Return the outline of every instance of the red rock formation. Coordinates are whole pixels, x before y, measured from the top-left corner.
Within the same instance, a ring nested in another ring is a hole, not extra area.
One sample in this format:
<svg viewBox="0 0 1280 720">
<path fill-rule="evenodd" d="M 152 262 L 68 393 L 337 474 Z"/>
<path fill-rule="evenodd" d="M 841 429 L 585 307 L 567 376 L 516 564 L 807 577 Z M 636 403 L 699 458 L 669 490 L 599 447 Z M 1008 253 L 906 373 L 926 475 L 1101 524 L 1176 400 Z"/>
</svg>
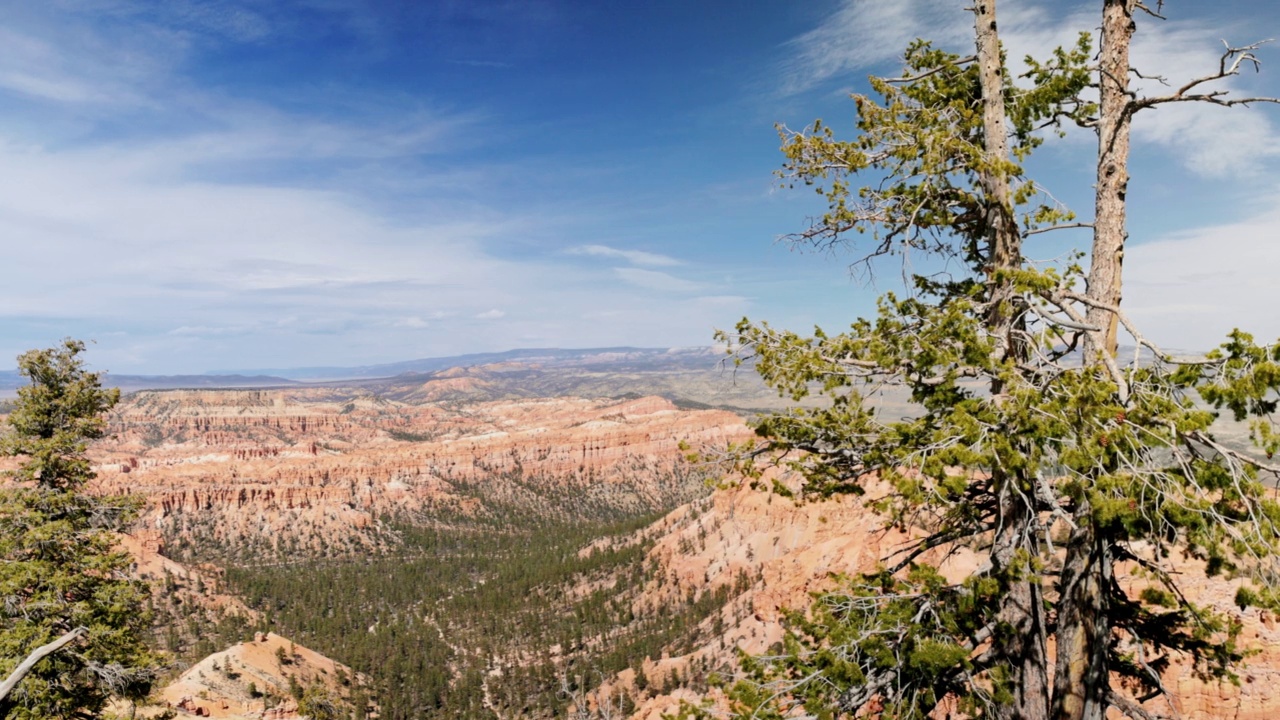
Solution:
<svg viewBox="0 0 1280 720">
<path fill-rule="evenodd" d="M 653 581 L 636 601 L 638 613 L 695 593 L 734 583 L 741 574 L 751 581 L 750 589 L 731 600 L 718 615 L 725 630 L 687 655 L 650 660 L 642 667 L 652 688 L 676 671 L 687 678 L 691 666 L 736 667 L 736 649 L 758 655 L 782 638 L 781 610 L 808 608 L 814 592 L 830 587 L 832 573 L 856 573 L 870 570 L 907 539 L 900 532 L 884 529 L 884 522 L 866 507 L 867 500 L 848 497 L 799 505 L 779 496 L 742 487 L 715 492 L 709 499 L 676 509 L 650 530 L 663 534 L 649 555 L 663 567 L 664 581 Z M 1238 582 L 1205 577 L 1198 564 L 1188 562 L 1176 570 L 1191 601 L 1208 604 L 1239 619 L 1243 625 L 1242 642 L 1258 653 L 1247 659 L 1240 671 L 1240 684 L 1205 682 L 1194 675 L 1189 658 L 1178 658 L 1163 679 L 1175 697 L 1150 701 L 1147 706 L 1154 712 L 1190 720 L 1209 720 L 1229 717 L 1238 720 L 1267 720 L 1280 712 L 1280 626 L 1272 614 L 1255 609 L 1240 611 L 1233 602 Z M 677 710 L 681 701 L 701 700 L 686 690 L 641 701 L 633 717 L 653 720 Z M 626 669 L 603 687 L 601 694 L 631 691 L 635 686 L 634 672 Z M 949 559 L 943 571 L 958 577 L 972 570 L 973 558 L 963 553 Z M 714 615 L 700 628 L 704 636 L 711 636 L 717 619 Z M 1140 580 L 1126 578 L 1126 587 L 1137 589 Z"/>
<path fill-rule="evenodd" d="M 361 686 L 369 681 L 348 667 L 273 633 L 257 633 L 252 641 L 241 643 L 207 657 L 190 667 L 178 678 L 158 692 L 161 703 L 193 715 L 231 720 L 265 719 L 284 720 L 299 717 L 296 704 L 289 696 L 290 678 L 305 687 L 320 686 L 336 698 L 346 697 L 346 690 L 340 683 L 339 678 L 347 678 Z M 254 697 L 246 689 L 251 681 L 262 697 Z M 288 653 L 288 666 L 280 664 L 277 653 Z"/>
<path fill-rule="evenodd" d="M 209 391 L 147 391 L 134 395 L 113 413 L 112 441 L 95 446 L 100 491 L 143 493 L 150 499 L 145 525 L 173 535 L 202 532 L 227 545 L 292 542 L 300 550 L 358 551 L 381 544 L 379 518 L 393 512 L 471 513 L 478 507 L 474 488 L 481 487 L 486 496 L 525 502 L 530 487 L 567 488 L 624 505 L 659 507 L 671 491 L 662 482 L 682 469 L 683 444 L 720 446 L 749 434 L 739 417 L 721 411 L 683 411 L 659 397 L 631 400 L 537 399 L 470 404 L 444 403 L 406 404 L 352 391 L 311 388 L 298 390 Z"/>
</svg>

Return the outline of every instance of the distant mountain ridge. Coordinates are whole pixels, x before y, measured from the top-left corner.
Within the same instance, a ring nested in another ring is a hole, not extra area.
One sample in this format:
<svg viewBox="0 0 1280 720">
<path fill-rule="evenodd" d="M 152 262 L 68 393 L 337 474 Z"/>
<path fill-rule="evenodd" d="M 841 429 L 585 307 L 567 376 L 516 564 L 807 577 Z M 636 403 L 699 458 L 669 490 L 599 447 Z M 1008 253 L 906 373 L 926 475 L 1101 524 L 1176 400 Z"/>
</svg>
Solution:
<svg viewBox="0 0 1280 720">
<path fill-rule="evenodd" d="M 615 347 L 573 349 L 551 348 L 525 348 L 499 352 L 477 353 L 421 359 L 363 366 L 324 366 L 293 368 L 222 370 L 211 371 L 206 374 L 219 376 L 233 374 L 277 377 L 300 381 L 360 379 L 393 377 L 407 373 L 430 373 L 457 367 L 465 367 L 515 361 L 560 367 L 601 365 L 613 370 L 667 368 L 678 366 L 704 368 L 712 361 L 722 356 L 721 351 L 714 347 L 648 348 L 620 346 Z"/>
<path fill-rule="evenodd" d="M 261 375 L 228 374 L 216 375 L 212 374 L 190 375 L 131 375 L 107 373 L 104 377 L 105 385 L 118 388 L 127 392 L 149 389 L 177 389 L 262 388 L 292 386 L 299 383 L 286 378 Z M 15 370 L 0 371 L 0 395 L 12 395 L 16 389 L 26 384 L 25 379 Z"/>
<path fill-rule="evenodd" d="M 648 348 L 624 346 L 586 349 L 530 348 L 429 358 L 362 366 L 322 366 L 291 368 L 213 370 L 200 374 L 166 375 L 105 374 L 104 383 L 127 392 L 163 389 L 245 389 L 289 387 L 312 384 L 399 378 L 406 379 L 453 369 L 515 363 L 549 369 L 573 369 L 585 372 L 711 371 L 724 356 L 722 349 L 712 347 Z M 0 370 L 0 397 L 10 396 L 26 382 L 16 370 Z"/>
</svg>

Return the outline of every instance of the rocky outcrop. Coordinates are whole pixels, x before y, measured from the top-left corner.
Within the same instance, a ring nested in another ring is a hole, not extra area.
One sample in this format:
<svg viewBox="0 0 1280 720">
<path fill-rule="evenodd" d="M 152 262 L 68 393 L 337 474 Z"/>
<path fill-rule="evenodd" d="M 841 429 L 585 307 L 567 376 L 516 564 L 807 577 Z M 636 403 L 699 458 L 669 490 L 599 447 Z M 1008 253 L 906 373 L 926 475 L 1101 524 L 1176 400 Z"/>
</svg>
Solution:
<svg viewBox="0 0 1280 720">
<path fill-rule="evenodd" d="M 346 666 L 274 633 L 256 633 L 252 639 L 211 655 L 188 668 L 182 675 L 159 691 L 157 707 L 178 710 L 179 714 L 235 720 L 283 720 L 301 717 L 292 691 L 296 688 L 320 688 L 346 712 L 350 712 L 352 689 L 367 684 L 367 680 Z M 153 708 L 142 708 L 144 717 Z"/>
<path fill-rule="evenodd" d="M 244 549 L 249 554 L 278 551 L 332 554 L 369 551 L 395 539 L 381 521 L 388 516 L 457 517 L 505 503 L 544 513 L 577 511 L 561 502 L 566 495 L 581 507 L 637 511 L 670 506 L 698 487 L 684 458 L 688 447 L 721 446 L 750 433 L 737 415 L 715 410 L 683 411 L 664 399 L 651 397 L 620 401 L 570 398 L 512 400 L 477 404 L 391 401 L 359 390 L 308 389 L 223 391 L 212 390 L 148 391 L 134 395 L 113 413 L 111 441 L 95 445 L 99 491 L 142 493 L 150 500 L 143 524 L 174 538 Z"/>
<path fill-rule="evenodd" d="M 649 556 L 662 569 L 660 578 L 650 583 L 635 601 L 637 614 L 683 598 L 727 586 L 737 588 L 721 611 L 704 621 L 699 634 L 708 639 L 688 654 L 650 659 L 641 666 L 648 688 L 659 687 L 676 673 L 684 679 L 700 668 L 737 668 L 736 651 L 760 654 L 783 637 L 782 610 L 807 608 L 814 593 L 831 587 L 833 575 L 868 572 L 908 540 L 900 531 L 885 528 L 884 521 L 867 507 L 868 498 L 848 497 L 797 504 L 788 499 L 744 486 L 716 491 L 710 498 L 676 509 L 649 531 L 662 534 Z M 1186 561 L 1176 570 L 1189 598 L 1234 616 L 1243 625 L 1242 642 L 1254 652 L 1239 670 L 1239 684 L 1204 680 L 1196 676 L 1189 657 L 1176 658 L 1163 680 L 1174 696 L 1148 702 L 1151 711 L 1190 720 L 1266 720 L 1280 711 L 1280 623 L 1272 613 L 1255 609 L 1241 611 L 1233 602 L 1239 582 L 1205 576 L 1198 563 Z M 677 710 L 681 700 L 696 702 L 703 699 L 684 689 L 641 698 L 633 717 L 654 720 Z M 625 670 L 602 687 L 596 697 L 637 693 L 635 671 Z M 972 570 L 975 558 L 963 552 L 948 558 L 942 569 L 957 578 Z M 1141 580 L 1132 575 L 1123 581 L 1136 593 Z M 709 697 L 722 699 L 714 689 Z"/>
</svg>

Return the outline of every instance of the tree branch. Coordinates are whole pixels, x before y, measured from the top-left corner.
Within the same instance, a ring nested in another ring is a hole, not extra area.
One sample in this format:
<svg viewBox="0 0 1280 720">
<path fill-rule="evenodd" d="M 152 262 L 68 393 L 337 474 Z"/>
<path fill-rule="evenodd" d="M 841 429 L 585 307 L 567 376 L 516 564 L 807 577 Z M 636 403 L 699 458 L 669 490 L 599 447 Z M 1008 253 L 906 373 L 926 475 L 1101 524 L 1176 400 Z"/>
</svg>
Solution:
<svg viewBox="0 0 1280 720">
<path fill-rule="evenodd" d="M 1095 226 L 1091 223 L 1077 222 L 1075 223 L 1061 224 L 1048 227 L 1026 230 L 1022 233 L 1024 237 L 1057 230 L 1079 228 L 1092 228 Z"/>
<path fill-rule="evenodd" d="M 1126 716 L 1135 720 L 1163 720 L 1164 716 L 1156 714 L 1144 708 L 1132 699 L 1120 694 L 1113 690 L 1109 690 L 1107 694 L 1107 702 Z"/>
<path fill-rule="evenodd" d="M 1260 62 L 1252 52 L 1271 40 L 1267 40 L 1240 47 L 1231 47 L 1224 41 L 1225 50 L 1220 59 L 1219 72 L 1190 80 L 1172 93 L 1166 95 L 1139 99 L 1131 102 L 1127 111 L 1130 115 L 1140 110 L 1162 104 L 1177 102 L 1205 102 L 1226 107 L 1245 105 L 1256 102 L 1280 103 L 1280 98 L 1264 97 L 1254 97 L 1234 99 L 1227 99 L 1228 90 L 1217 90 L 1205 92 L 1191 92 L 1197 88 L 1208 83 L 1234 76 L 1240 73 L 1243 64 L 1250 64 L 1257 70 L 1260 66 Z"/>
<path fill-rule="evenodd" d="M 9 694 L 42 659 L 56 652 L 88 632 L 88 627 L 80 626 L 32 652 L 0 685 L 0 707 L 4 707 Z"/>
<path fill-rule="evenodd" d="M 918 81 L 925 78 L 947 69 L 948 65 L 942 65 L 914 76 L 910 76 L 899 78 L 885 78 L 884 81 L 893 84 L 904 84 Z M 977 60 L 976 56 L 972 55 L 963 58 L 959 58 L 952 62 L 951 66 L 959 67 L 973 62 Z"/>
</svg>

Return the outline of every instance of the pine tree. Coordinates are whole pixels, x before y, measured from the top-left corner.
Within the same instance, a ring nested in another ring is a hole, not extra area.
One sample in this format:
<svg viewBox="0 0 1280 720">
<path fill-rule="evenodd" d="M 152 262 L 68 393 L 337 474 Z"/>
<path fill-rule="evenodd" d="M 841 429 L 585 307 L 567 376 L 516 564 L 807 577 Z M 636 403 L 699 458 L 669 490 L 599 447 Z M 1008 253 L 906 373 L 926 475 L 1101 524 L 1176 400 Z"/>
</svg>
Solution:
<svg viewBox="0 0 1280 720">
<path fill-rule="evenodd" d="M 888 486 L 872 507 L 916 539 L 873 572 L 852 579 L 792 619 L 783 654 L 744 662 L 749 677 L 731 693 L 741 716 L 787 718 L 800 707 L 818 717 L 851 717 L 877 707 L 889 718 L 924 718 L 941 706 L 970 716 L 1011 718 L 1100 717 L 1108 705 L 1135 719 L 1155 717 L 1138 703 L 1165 692 L 1158 670 L 1179 655 L 1209 676 L 1230 677 L 1244 655 L 1236 619 L 1187 600 L 1171 567 L 1172 556 L 1198 561 L 1206 573 L 1244 578 L 1237 604 L 1276 606 L 1280 510 L 1261 480 L 1280 471 L 1262 459 L 1280 449 L 1272 416 L 1280 383 L 1280 346 L 1261 346 L 1238 330 L 1218 350 L 1191 361 L 1178 360 L 1147 340 L 1118 307 L 1118 281 L 1081 292 L 1086 271 L 1076 264 L 1043 269 L 1024 260 L 1022 243 L 1033 234 L 1080 225 L 1025 175 L 1021 163 L 1045 138 L 1039 131 L 1065 121 L 1112 131 L 1117 120 L 1083 98 L 1092 78 L 1089 38 L 1030 66 L 1021 88 L 1008 78 L 999 59 L 994 0 L 975 3 L 977 54 L 962 58 L 918 41 L 908 48 L 903 78 L 870 80 L 877 97 L 856 96 L 859 135 L 845 142 L 820 122 L 798 133 L 782 128 L 786 181 L 815 187 L 829 201 L 829 212 L 792 240 L 825 249 L 853 244 L 864 258 L 909 252 L 935 254 L 948 261 L 946 275 L 914 276 L 909 296 L 884 295 L 875 318 L 856 320 L 846 333 L 807 336 L 744 320 L 725 340 L 775 388 L 797 400 L 818 393 L 829 401 L 765 417 L 756 426 L 762 444 L 743 452 L 737 467 L 754 476 L 770 463 L 802 475 L 806 493 L 819 496 Z M 1254 422 L 1255 454 L 1225 446 L 1214 438 L 1207 406 Z M 1049 692 L 1047 642 L 1064 618 L 1087 618 L 1096 633 L 1058 648 L 1058 684 Z M 915 406 L 911 419 L 885 418 L 864 394 L 885 386 L 901 388 Z M 978 570 L 956 583 L 939 566 L 957 550 L 976 554 Z M 1122 365 L 1115 356 L 1113 323 L 1133 337 L 1147 356 Z M 1115 565 L 1138 566 L 1147 587 L 1131 596 L 1116 582 Z M 1070 531 L 1071 547 L 1054 546 L 1054 529 Z M 1078 362 L 1082 344 L 1094 354 Z"/>
<path fill-rule="evenodd" d="M 337 702 L 322 686 L 311 686 L 304 691 L 298 699 L 298 710 L 299 714 L 312 720 L 338 720 L 342 715 Z"/>
<path fill-rule="evenodd" d="M 86 371 L 80 356 L 85 347 L 80 341 L 66 340 L 59 347 L 28 352 L 18 358 L 19 370 L 30 382 L 20 389 L 7 432 L 0 441 L 3 454 L 23 459 L 13 476 L 17 486 L 0 491 L 0 670 L 7 674 L 39 646 L 76 632 L 78 640 L 41 659 L 0 703 L 0 718 L 70 718 L 96 714 L 112 695 L 135 699 L 147 695 L 153 679 L 153 657 L 144 643 L 150 620 L 145 611 L 146 587 L 127 577 L 130 558 L 118 550 L 111 531 L 121 528 L 137 510 L 137 503 L 125 498 L 92 497 L 84 492 L 84 484 L 95 476 L 85 454 L 88 441 L 102 437 L 106 429 L 105 413 L 118 401 L 119 391 L 102 389 L 100 375 Z"/>
</svg>

